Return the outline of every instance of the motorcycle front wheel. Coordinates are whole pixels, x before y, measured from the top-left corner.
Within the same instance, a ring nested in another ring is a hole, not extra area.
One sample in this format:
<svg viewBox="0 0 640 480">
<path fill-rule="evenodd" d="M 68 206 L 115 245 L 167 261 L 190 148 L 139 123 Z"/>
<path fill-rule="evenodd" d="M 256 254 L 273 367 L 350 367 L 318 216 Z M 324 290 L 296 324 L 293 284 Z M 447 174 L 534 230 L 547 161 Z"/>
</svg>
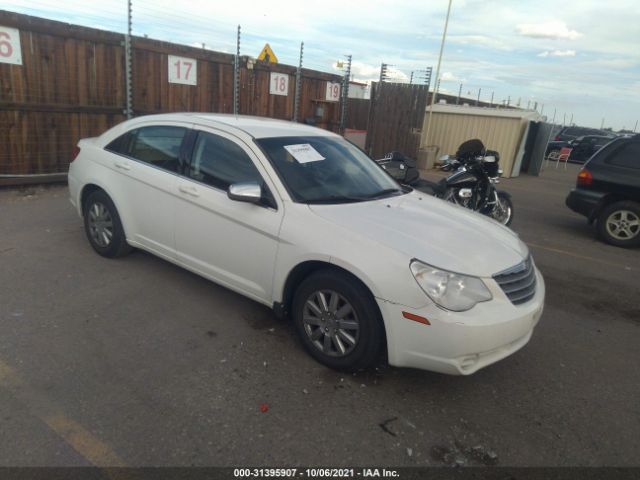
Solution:
<svg viewBox="0 0 640 480">
<path fill-rule="evenodd" d="M 514 211 L 513 204 L 510 197 L 504 192 L 498 192 L 498 199 L 494 207 L 490 213 L 490 215 L 493 219 L 506 226 L 510 225 L 513 219 Z"/>
</svg>

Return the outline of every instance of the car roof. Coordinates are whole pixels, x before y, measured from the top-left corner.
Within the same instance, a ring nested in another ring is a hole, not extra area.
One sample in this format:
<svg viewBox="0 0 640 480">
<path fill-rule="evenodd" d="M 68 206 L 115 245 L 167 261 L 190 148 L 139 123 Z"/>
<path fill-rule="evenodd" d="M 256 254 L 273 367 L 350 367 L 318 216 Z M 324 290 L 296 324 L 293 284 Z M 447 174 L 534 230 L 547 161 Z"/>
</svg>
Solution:
<svg viewBox="0 0 640 480">
<path fill-rule="evenodd" d="M 162 114 L 137 117 L 140 121 L 166 121 L 170 122 L 181 121 L 187 121 L 204 126 L 217 127 L 229 127 L 240 130 L 255 138 L 295 136 L 339 136 L 329 131 L 305 124 L 263 117 L 240 115 L 198 112 L 183 112 L 177 113 Z"/>
</svg>

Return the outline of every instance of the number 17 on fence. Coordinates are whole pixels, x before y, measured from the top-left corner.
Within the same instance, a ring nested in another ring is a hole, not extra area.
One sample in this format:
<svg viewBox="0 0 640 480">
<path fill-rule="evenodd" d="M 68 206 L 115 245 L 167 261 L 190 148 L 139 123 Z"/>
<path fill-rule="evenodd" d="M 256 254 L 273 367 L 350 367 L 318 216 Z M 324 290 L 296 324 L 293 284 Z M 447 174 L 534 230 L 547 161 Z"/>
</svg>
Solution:
<svg viewBox="0 0 640 480">
<path fill-rule="evenodd" d="M 169 83 L 174 83 L 190 85 L 197 85 L 197 59 L 168 55 L 168 73 Z"/>
</svg>

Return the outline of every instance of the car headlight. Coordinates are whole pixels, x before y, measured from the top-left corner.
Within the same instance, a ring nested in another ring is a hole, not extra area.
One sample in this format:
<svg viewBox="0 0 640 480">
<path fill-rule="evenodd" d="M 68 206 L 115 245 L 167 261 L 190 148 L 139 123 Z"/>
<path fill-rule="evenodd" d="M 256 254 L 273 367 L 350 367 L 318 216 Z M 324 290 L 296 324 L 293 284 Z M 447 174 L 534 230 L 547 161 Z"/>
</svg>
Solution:
<svg viewBox="0 0 640 480">
<path fill-rule="evenodd" d="M 492 295 L 484 283 L 480 278 L 450 272 L 430 266 L 414 259 L 410 265 L 411 271 L 418 284 L 431 300 L 444 309 L 455 311 L 465 311 L 470 309 L 478 303 L 492 299 Z"/>
</svg>

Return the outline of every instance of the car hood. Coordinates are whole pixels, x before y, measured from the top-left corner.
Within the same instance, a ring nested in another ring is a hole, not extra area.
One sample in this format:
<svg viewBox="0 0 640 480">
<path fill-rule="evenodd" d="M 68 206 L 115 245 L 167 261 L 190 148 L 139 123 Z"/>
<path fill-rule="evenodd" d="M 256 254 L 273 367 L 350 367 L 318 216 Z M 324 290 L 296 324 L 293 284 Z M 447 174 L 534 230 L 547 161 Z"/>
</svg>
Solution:
<svg viewBox="0 0 640 480">
<path fill-rule="evenodd" d="M 427 195 L 412 192 L 404 195 L 372 201 L 334 205 L 309 205 L 311 211 L 330 222 L 353 231 L 357 234 L 406 254 L 410 258 L 414 258 L 441 269 L 475 276 L 488 277 L 519 263 L 527 257 L 529 250 L 514 232 L 492 220 L 463 208 Z"/>
</svg>

